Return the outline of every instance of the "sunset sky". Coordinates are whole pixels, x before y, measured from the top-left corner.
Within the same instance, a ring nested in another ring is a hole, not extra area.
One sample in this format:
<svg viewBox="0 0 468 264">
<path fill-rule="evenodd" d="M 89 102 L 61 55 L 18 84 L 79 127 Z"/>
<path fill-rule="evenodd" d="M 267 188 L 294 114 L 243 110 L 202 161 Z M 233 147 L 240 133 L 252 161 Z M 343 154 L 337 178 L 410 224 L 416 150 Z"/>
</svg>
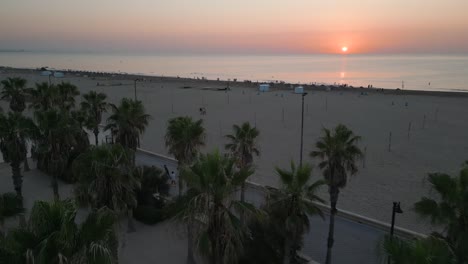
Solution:
<svg viewBox="0 0 468 264">
<path fill-rule="evenodd" d="M 54 50 L 73 51 L 114 51 L 180 53 L 236 53 L 259 54 L 295 54 L 340 53 L 345 45 L 350 53 L 468 53 L 468 0 L 247 0 L 82 0 L 78 1 L 54 0 L 0 0 L 0 49 Z"/>
</svg>

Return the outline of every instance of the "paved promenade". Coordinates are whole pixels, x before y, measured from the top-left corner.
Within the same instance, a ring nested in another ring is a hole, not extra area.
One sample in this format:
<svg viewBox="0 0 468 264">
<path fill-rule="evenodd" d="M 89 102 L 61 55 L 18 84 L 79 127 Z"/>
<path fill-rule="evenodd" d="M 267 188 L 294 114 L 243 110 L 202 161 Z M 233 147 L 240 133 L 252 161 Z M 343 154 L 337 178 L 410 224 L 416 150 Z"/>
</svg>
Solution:
<svg viewBox="0 0 468 264">
<path fill-rule="evenodd" d="M 367 263 L 372 264 L 378 263 L 379 259 L 378 248 L 378 244 L 381 239 L 387 233 L 383 230 L 345 219 L 337 216 L 335 226 L 335 244 L 333 250 L 333 263 L 340 264 L 363 264 Z M 317 216 L 310 217 L 311 225 L 310 232 L 304 237 L 304 244 L 303 253 L 319 263 L 323 263 L 325 259 L 326 249 L 326 243 L 328 235 L 328 216 L 323 219 Z M 157 157 L 151 153 L 140 150 L 137 154 L 137 162 L 142 165 L 152 165 L 161 167 L 165 165 L 171 170 L 176 170 L 177 165 L 172 158 L 161 156 Z M 258 206 L 263 203 L 264 197 L 262 191 L 258 188 L 248 188 L 246 194 L 246 200 L 253 203 Z"/>
<path fill-rule="evenodd" d="M 121 263 L 149 263 L 166 263 L 171 264 L 184 263 L 187 246 L 186 237 L 182 228 L 171 222 L 162 223 L 155 226 L 147 226 L 137 222 L 137 232 L 128 234 L 122 231 L 127 227 L 123 221 L 121 230 L 122 240 L 124 244 L 121 250 Z M 381 229 L 351 221 L 341 217 L 337 217 L 335 227 L 335 245 L 333 251 L 333 264 L 363 264 L 367 263 L 371 264 L 378 263 L 377 244 L 386 232 Z M 310 218 L 311 224 L 311 229 L 304 239 L 303 254 L 323 264 L 326 250 L 326 243 L 328 228 L 328 218 L 323 219 L 315 216 Z M 52 200 L 52 190 L 50 186 L 50 178 L 37 170 L 33 170 L 24 174 L 24 192 L 26 208 L 30 208 L 35 200 Z M 176 170 L 177 165 L 173 159 L 139 151 L 137 155 L 137 163 L 141 165 L 153 165 L 161 168 L 165 163 L 170 170 Z M 13 191 L 10 167 L 4 163 L 0 163 L 0 192 Z M 246 194 L 246 199 L 259 206 L 263 201 L 264 197 L 261 189 L 251 187 Z M 60 183 L 61 198 L 72 197 L 72 185 Z M 10 226 L 16 220 L 10 219 L 5 226 Z M 177 193 L 175 186 L 171 193 Z"/>
</svg>

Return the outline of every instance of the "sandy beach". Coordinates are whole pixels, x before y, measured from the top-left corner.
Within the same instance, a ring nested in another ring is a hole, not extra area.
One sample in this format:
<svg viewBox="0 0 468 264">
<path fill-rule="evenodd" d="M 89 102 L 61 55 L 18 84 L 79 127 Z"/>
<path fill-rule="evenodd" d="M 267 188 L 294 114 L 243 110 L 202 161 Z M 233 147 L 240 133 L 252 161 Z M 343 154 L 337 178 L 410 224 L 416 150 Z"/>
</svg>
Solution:
<svg viewBox="0 0 468 264">
<path fill-rule="evenodd" d="M 404 214 L 398 216 L 396 225 L 419 232 L 427 233 L 432 230 L 426 223 L 421 221 L 411 209 L 412 205 L 424 195 L 429 195 L 429 188 L 424 180 L 428 172 L 458 173 L 462 161 L 468 160 L 468 139 L 466 135 L 468 128 L 468 97 L 458 93 L 387 91 L 363 89 L 340 89 L 328 91 L 322 87 L 305 88 L 309 94 L 305 97 L 304 114 L 304 161 L 315 165 L 317 161 L 308 157 L 321 133 L 322 127 L 331 128 L 341 123 L 346 125 L 363 138 L 360 144 L 367 157 L 359 164 L 359 173 L 350 179 L 347 186 L 341 193 L 337 207 L 388 223 L 391 217 L 392 201 L 401 201 Z M 256 172 L 251 180 L 265 185 L 278 186 L 278 180 L 273 167 L 288 167 L 292 159 L 298 164 L 300 146 L 301 96 L 294 93 L 285 85 L 265 93 L 258 93 L 255 84 L 230 83 L 231 91 L 220 91 L 216 89 L 226 87 L 225 82 L 171 78 L 144 77 L 147 79 L 137 82 L 137 98 L 142 100 L 152 119 L 141 142 L 141 148 L 167 155 L 164 139 L 167 120 L 173 117 L 185 115 L 203 119 L 207 134 L 205 151 L 210 151 L 217 148 L 221 150 L 226 142 L 224 135 L 231 133 L 231 126 L 248 120 L 260 130 L 260 142 L 261 156 L 255 159 Z M 92 90 L 107 93 L 110 102 L 117 103 L 123 97 L 134 97 L 134 76 L 110 75 L 96 77 L 67 74 L 64 79 L 51 78 L 53 82 L 68 81 L 78 86 L 82 94 Z M 0 74 L 0 80 L 9 77 L 20 76 L 26 78 L 29 86 L 49 79 L 33 71 L 20 71 L 8 72 L 4 70 Z M 328 201 L 327 189 L 321 189 L 321 196 Z M 207 114 L 201 117 L 198 109 L 205 106 Z M 314 169 L 316 179 L 322 178 L 320 170 Z M 5 110 L 6 102 L 0 103 Z M 391 145 L 389 150 L 390 132 Z"/>
</svg>

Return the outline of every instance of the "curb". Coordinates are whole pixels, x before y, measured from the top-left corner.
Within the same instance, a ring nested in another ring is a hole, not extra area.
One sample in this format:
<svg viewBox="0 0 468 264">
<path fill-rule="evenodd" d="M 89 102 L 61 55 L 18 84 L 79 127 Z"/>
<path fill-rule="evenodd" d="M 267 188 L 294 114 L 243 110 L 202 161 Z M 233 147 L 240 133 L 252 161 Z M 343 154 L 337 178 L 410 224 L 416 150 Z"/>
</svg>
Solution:
<svg viewBox="0 0 468 264">
<path fill-rule="evenodd" d="M 350 221 L 370 226 L 383 231 L 389 231 L 392 226 L 388 223 L 374 219 L 344 210 L 337 208 L 338 212 L 337 215 Z M 428 236 L 426 235 L 403 228 L 395 226 L 394 231 L 397 236 L 408 239 L 419 238 L 424 238 Z M 250 186 L 254 188 L 265 192 L 267 186 L 260 185 L 260 184 L 249 181 L 245 182 Z M 316 205 L 326 213 L 329 214 L 330 210 L 330 206 L 322 203 L 312 202 Z"/>
</svg>

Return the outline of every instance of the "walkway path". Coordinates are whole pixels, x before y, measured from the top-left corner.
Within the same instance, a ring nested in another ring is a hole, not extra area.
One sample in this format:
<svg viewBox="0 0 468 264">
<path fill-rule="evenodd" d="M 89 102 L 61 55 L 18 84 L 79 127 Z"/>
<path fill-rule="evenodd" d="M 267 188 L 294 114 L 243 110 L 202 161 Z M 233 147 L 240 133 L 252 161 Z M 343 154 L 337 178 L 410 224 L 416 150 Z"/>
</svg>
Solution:
<svg viewBox="0 0 468 264">
<path fill-rule="evenodd" d="M 378 245 L 379 242 L 387 232 L 383 230 L 345 219 L 337 216 L 335 226 L 335 244 L 333 250 L 333 263 L 338 264 L 361 264 L 370 263 L 374 264 L 379 262 Z M 328 215 L 325 219 L 315 216 L 310 218 L 311 224 L 311 229 L 304 239 L 304 244 L 303 253 L 315 260 L 323 264 L 326 251 L 326 244 L 328 232 Z M 176 170 L 178 164 L 172 158 L 159 155 L 144 151 L 137 151 L 137 163 L 143 165 L 163 167 L 163 165 L 167 165 L 170 170 Z M 246 200 L 258 206 L 263 203 L 264 197 L 261 189 L 257 188 L 248 188 L 246 194 Z"/>
</svg>

